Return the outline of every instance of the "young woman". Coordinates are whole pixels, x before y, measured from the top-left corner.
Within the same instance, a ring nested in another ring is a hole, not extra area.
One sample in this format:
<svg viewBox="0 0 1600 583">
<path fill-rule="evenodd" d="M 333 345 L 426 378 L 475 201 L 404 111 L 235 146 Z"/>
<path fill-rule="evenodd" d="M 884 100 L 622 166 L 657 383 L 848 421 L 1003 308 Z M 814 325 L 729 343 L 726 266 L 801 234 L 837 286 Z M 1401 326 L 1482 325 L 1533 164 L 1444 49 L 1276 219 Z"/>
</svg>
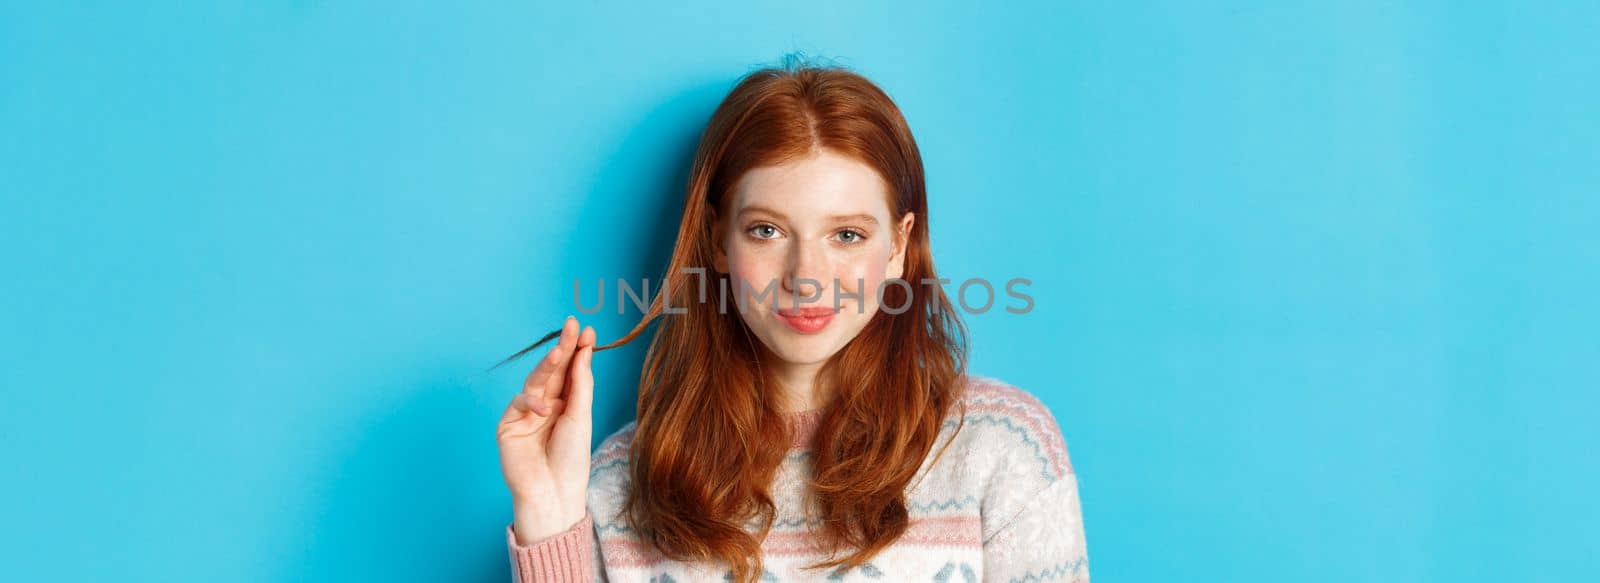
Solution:
<svg viewBox="0 0 1600 583">
<path fill-rule="evenodd" d="M 641 322 L 617 342 L 597 347 L 595 331 L 570 318 L 503 415 L 497 433 L 504 475 L 515 504 L 506 542 L 517 581 L 547 581 L 1088 581 L 1087 561 L 1076 481 L 1062 435 L 1051 412 L 1029 393 L 998 381 L 966 374 L 965 330 L 933 267 L 921 156 L 901 112 L 885 93 L 862 76 L 839 68 L 790 65 L 756 71 L 742 79 L 716 110 L 701 138 L 689 181 L 682 219 L 664 283 Z M 591 455 L 592 353 L 634 340 L 652 321 L 658 323 L 638 385 L 637 418 L 606 438 Z"/>
</svg>

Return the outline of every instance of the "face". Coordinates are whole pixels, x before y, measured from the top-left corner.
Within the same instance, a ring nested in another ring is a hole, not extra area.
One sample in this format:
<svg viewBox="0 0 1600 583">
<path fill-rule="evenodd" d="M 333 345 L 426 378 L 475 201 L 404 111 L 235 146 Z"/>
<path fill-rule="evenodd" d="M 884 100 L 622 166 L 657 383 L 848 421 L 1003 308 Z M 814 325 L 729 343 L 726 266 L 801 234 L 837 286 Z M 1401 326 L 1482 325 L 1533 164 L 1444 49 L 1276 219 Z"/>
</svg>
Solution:
<svg viewBox="0 0 1600 583">
<path fill-rule="evenodd" d="M 824 149 L 818 155 L 777 166 L 749 170 L 733 188 L 725 215 L 716 216 L 718 244 L 716 270 L 730 275 L 731 295 L 744 290 L 743 321 L 775 356 L 789 364 L 817 364 L 825 361 L 856 336 L 879 310 L 877 291 L 884 279 L 902 277 L 906 242 L 915 218 L 911 213 L 893 217 L 887 185 L 871 166 Z"/>
</svg>

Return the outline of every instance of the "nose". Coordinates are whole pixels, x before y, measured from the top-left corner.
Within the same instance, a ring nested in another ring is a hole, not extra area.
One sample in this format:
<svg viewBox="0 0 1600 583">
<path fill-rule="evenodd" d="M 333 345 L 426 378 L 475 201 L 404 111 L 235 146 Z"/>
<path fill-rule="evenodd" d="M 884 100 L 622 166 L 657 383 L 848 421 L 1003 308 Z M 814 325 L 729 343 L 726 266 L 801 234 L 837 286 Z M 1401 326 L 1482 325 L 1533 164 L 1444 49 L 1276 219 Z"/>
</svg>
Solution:
<svg viewBox="0 0 1600 583">
<path fill-rule="evenodd" d="M 800 302 L 815 302 L 820 299 L 825 285 L 828 271 L 827 258 L 817 244 L 810 242 L 800 242 L 790 246 L 782 288 L 792 296 L 797 296 Z"/>
</svg>

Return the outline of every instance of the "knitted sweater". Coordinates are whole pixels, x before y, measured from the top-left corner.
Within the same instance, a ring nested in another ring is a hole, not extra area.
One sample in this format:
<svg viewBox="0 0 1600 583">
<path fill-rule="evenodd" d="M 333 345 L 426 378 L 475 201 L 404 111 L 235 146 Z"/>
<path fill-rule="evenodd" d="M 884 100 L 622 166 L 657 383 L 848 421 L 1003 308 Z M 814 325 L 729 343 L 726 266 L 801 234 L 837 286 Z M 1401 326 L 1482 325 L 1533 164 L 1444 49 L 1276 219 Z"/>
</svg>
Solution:
<svg viewBox="0 0 1600 583">
<path fill-rule="evenodd" d="M 937 442 L 906 492 L 911 526 L 898 540 L 857 569 L 801 569 L 827 556 L 807 529 L 819 523 L 800 514 L 810 471 L 810 448 L 821 410 L 786 415 L 796 437 L 769 491 L 777 508 L 774 524 L 762 544 L 763 582 L 816 581 L 929 581 L 941 583 L 1089 581 L 1077 482 L 1062 435 L 1052 413 L 1032 394 L 994 379 L 969 376 L 961 399 L 966 403 L 965 425 L 942 456 L 930 463 L 956 427 L 956 419 L 947 419 Z M 630 482 L 628 452 L 637 422 L 630 422 L 602 441 L 592 459 L 585 517 L 565 531 L 525 546 L 517 543 L 511 524 L 505 528 L 514 578 L 520 583 L 593 581 L 655 583 L 730 580 L 727 564 L 683 563 L 665 559 L 641 541 L 618 515 Z"/>
</svg>

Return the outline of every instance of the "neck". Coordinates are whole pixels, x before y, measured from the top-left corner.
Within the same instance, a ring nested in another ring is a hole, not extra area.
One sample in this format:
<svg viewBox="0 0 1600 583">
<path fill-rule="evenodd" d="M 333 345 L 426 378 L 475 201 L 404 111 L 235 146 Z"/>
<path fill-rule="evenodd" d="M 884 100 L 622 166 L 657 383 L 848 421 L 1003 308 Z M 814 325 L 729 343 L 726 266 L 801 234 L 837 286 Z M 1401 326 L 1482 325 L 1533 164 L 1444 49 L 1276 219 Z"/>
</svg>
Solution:
<svg viewBox="0 0 1600 583">
<path fill-rule="evenodd" d="M 768 358 L 778 384 L 778 407 L 781 412 L 788 413 L 810 411 L 821 408 L 827 403 L 826 397 L 819 388 L 818 375 L 824 363 L 800 364 L 784 362 L 776 358 Z"/>
</svg>

